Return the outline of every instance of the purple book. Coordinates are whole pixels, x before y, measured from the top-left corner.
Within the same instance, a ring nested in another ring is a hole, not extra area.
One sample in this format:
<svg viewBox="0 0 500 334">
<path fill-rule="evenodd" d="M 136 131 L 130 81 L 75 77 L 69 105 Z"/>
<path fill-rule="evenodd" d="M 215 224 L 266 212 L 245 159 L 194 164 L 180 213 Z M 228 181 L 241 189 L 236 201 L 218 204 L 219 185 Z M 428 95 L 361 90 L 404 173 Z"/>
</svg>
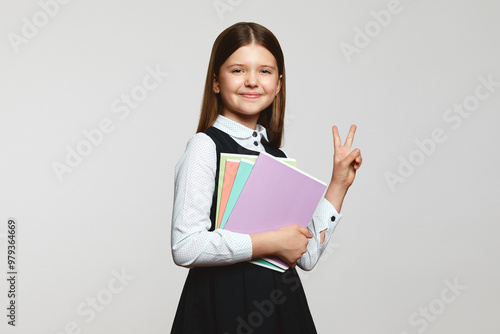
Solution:
<svg viewBox="0 0 500 334">
<path fill-rule="evenodd" d="M 262 151 L 259 156 L 231 213 L 224 229 L 240 233 L 250 234 L 276 230 L 282 227 L 294 224 L 307 227 L 312 216 L 326 189 L 326 184 Z M 281 260 L 279 264 L 284 264 Z"/>
</svg>

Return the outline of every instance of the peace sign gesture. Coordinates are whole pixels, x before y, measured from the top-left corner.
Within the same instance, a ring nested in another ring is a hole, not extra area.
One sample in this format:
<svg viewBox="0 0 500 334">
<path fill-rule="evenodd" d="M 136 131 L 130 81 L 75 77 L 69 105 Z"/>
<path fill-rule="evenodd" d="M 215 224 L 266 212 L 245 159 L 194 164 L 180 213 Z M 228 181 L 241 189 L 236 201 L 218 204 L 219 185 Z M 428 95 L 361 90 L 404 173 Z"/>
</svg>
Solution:
<svg viewBox="0 0 500 334">
<path fill-rule="evenodd" d="M 352 185 L 357 170 L 361 166 L 362 160 L 360 149 L 354 149 L 351 153 L 351 148 L 356 130 L 357 129 L 356 125 L 351 125 L 350 130 L 343 146 L 336 126 L 332 127 L 334 146 L 334 165 L 332 175 L 332 182 L 337 185 L 348 188 Z"/>
<path fill-rule="evenodd" d="M 351 125 L 350 129 L 344 144 L 343 146 L 336 126 L 332 127 L 334 151 L 332 178 L 326 193 L 325 196 L 336 208 L 339 212 L 342 205 L 343 199 L 348 189 L 352 184 L 356 175 L 356 171 L 360 168 L 362 161 L 361 153 L 359 149 L 350 150 L 353 142 L 355 133 L 357 128 L 356 125 Z"/>
</svg>

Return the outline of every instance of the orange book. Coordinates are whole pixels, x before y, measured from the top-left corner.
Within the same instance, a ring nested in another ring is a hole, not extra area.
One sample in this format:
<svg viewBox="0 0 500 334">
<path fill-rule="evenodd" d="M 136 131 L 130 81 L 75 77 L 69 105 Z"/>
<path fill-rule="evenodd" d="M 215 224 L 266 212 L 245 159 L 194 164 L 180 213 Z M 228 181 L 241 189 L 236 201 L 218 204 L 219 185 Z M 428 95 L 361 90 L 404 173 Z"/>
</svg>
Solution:
<svg viewBox="0 0 500 334">
<path fill-rule="evenodd" d="M 224 178 L 222 188 L 218 218 L 217 224 L 216 228 L 220 228 L 220 226 L 224 213 L 229 197 L 235 178 L 239 165 L 239 161 L 237 160 L 227 159 L 224 174 Z"/>
</svg>

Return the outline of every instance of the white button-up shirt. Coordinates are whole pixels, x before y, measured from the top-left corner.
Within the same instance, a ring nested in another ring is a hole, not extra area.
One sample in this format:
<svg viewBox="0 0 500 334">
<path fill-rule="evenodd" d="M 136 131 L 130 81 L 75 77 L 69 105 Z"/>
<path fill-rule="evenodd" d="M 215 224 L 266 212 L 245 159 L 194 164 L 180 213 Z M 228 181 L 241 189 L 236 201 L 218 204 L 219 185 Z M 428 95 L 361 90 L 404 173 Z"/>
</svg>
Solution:
<svg viewBox="0 0 500 334">
<path fill-rule="evenodd" d="M 172 252 L 175 264 L 186 267 L 213 266 L 233 264 L 239 262 L 250 260 L 252 255 L 252 244 L 250 235 L 232 232 L 223 229 L 209 230 L 211 226 L 210 213 L 215 185 L 217 165 L 216 146 L 209 136 L 201 132 L 194 135 L 189 141 L 185 151 L 175 168 L 175 188 L 171 236 Z M 338 213 L 329 201 L 323 198 L 316 209 L 308 227 L 313 236 L 308 242 L 307 251 L 297 262 L 298 266 L 305 270 L 312 270 L 330 241 L 334 229 L 343 215 Z M 232 137 L 238 144 L 247 149 L 259 152 L 266 151 L 260 142 L 262 138 L 268 139 L 265 128 L 258 124 L 255 131 L 223 116 L 219 115 L 213 126 L 223 131 Z M 320 245 L 320 234 L 322 230 L 326 230 L 324 243 Z"/>
</svg>

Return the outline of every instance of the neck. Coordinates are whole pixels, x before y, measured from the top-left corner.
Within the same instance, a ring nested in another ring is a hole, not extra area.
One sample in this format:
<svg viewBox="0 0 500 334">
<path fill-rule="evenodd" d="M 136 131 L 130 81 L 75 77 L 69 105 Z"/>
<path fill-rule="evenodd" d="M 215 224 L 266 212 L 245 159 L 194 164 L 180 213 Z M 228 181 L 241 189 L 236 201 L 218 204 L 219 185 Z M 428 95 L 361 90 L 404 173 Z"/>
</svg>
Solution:
<svg viewBox="0 0 500 334">
<path fill-rule="evenodd" d="M 253 130 L 256 130 L 256 127 L 259 115 L 253 115 L 249 116 L 237 115 L 232 113 L 228 113 L 223 111 L 221 114 L 225 117 L 234 121 L 240 124 Z"/>
</svg>

